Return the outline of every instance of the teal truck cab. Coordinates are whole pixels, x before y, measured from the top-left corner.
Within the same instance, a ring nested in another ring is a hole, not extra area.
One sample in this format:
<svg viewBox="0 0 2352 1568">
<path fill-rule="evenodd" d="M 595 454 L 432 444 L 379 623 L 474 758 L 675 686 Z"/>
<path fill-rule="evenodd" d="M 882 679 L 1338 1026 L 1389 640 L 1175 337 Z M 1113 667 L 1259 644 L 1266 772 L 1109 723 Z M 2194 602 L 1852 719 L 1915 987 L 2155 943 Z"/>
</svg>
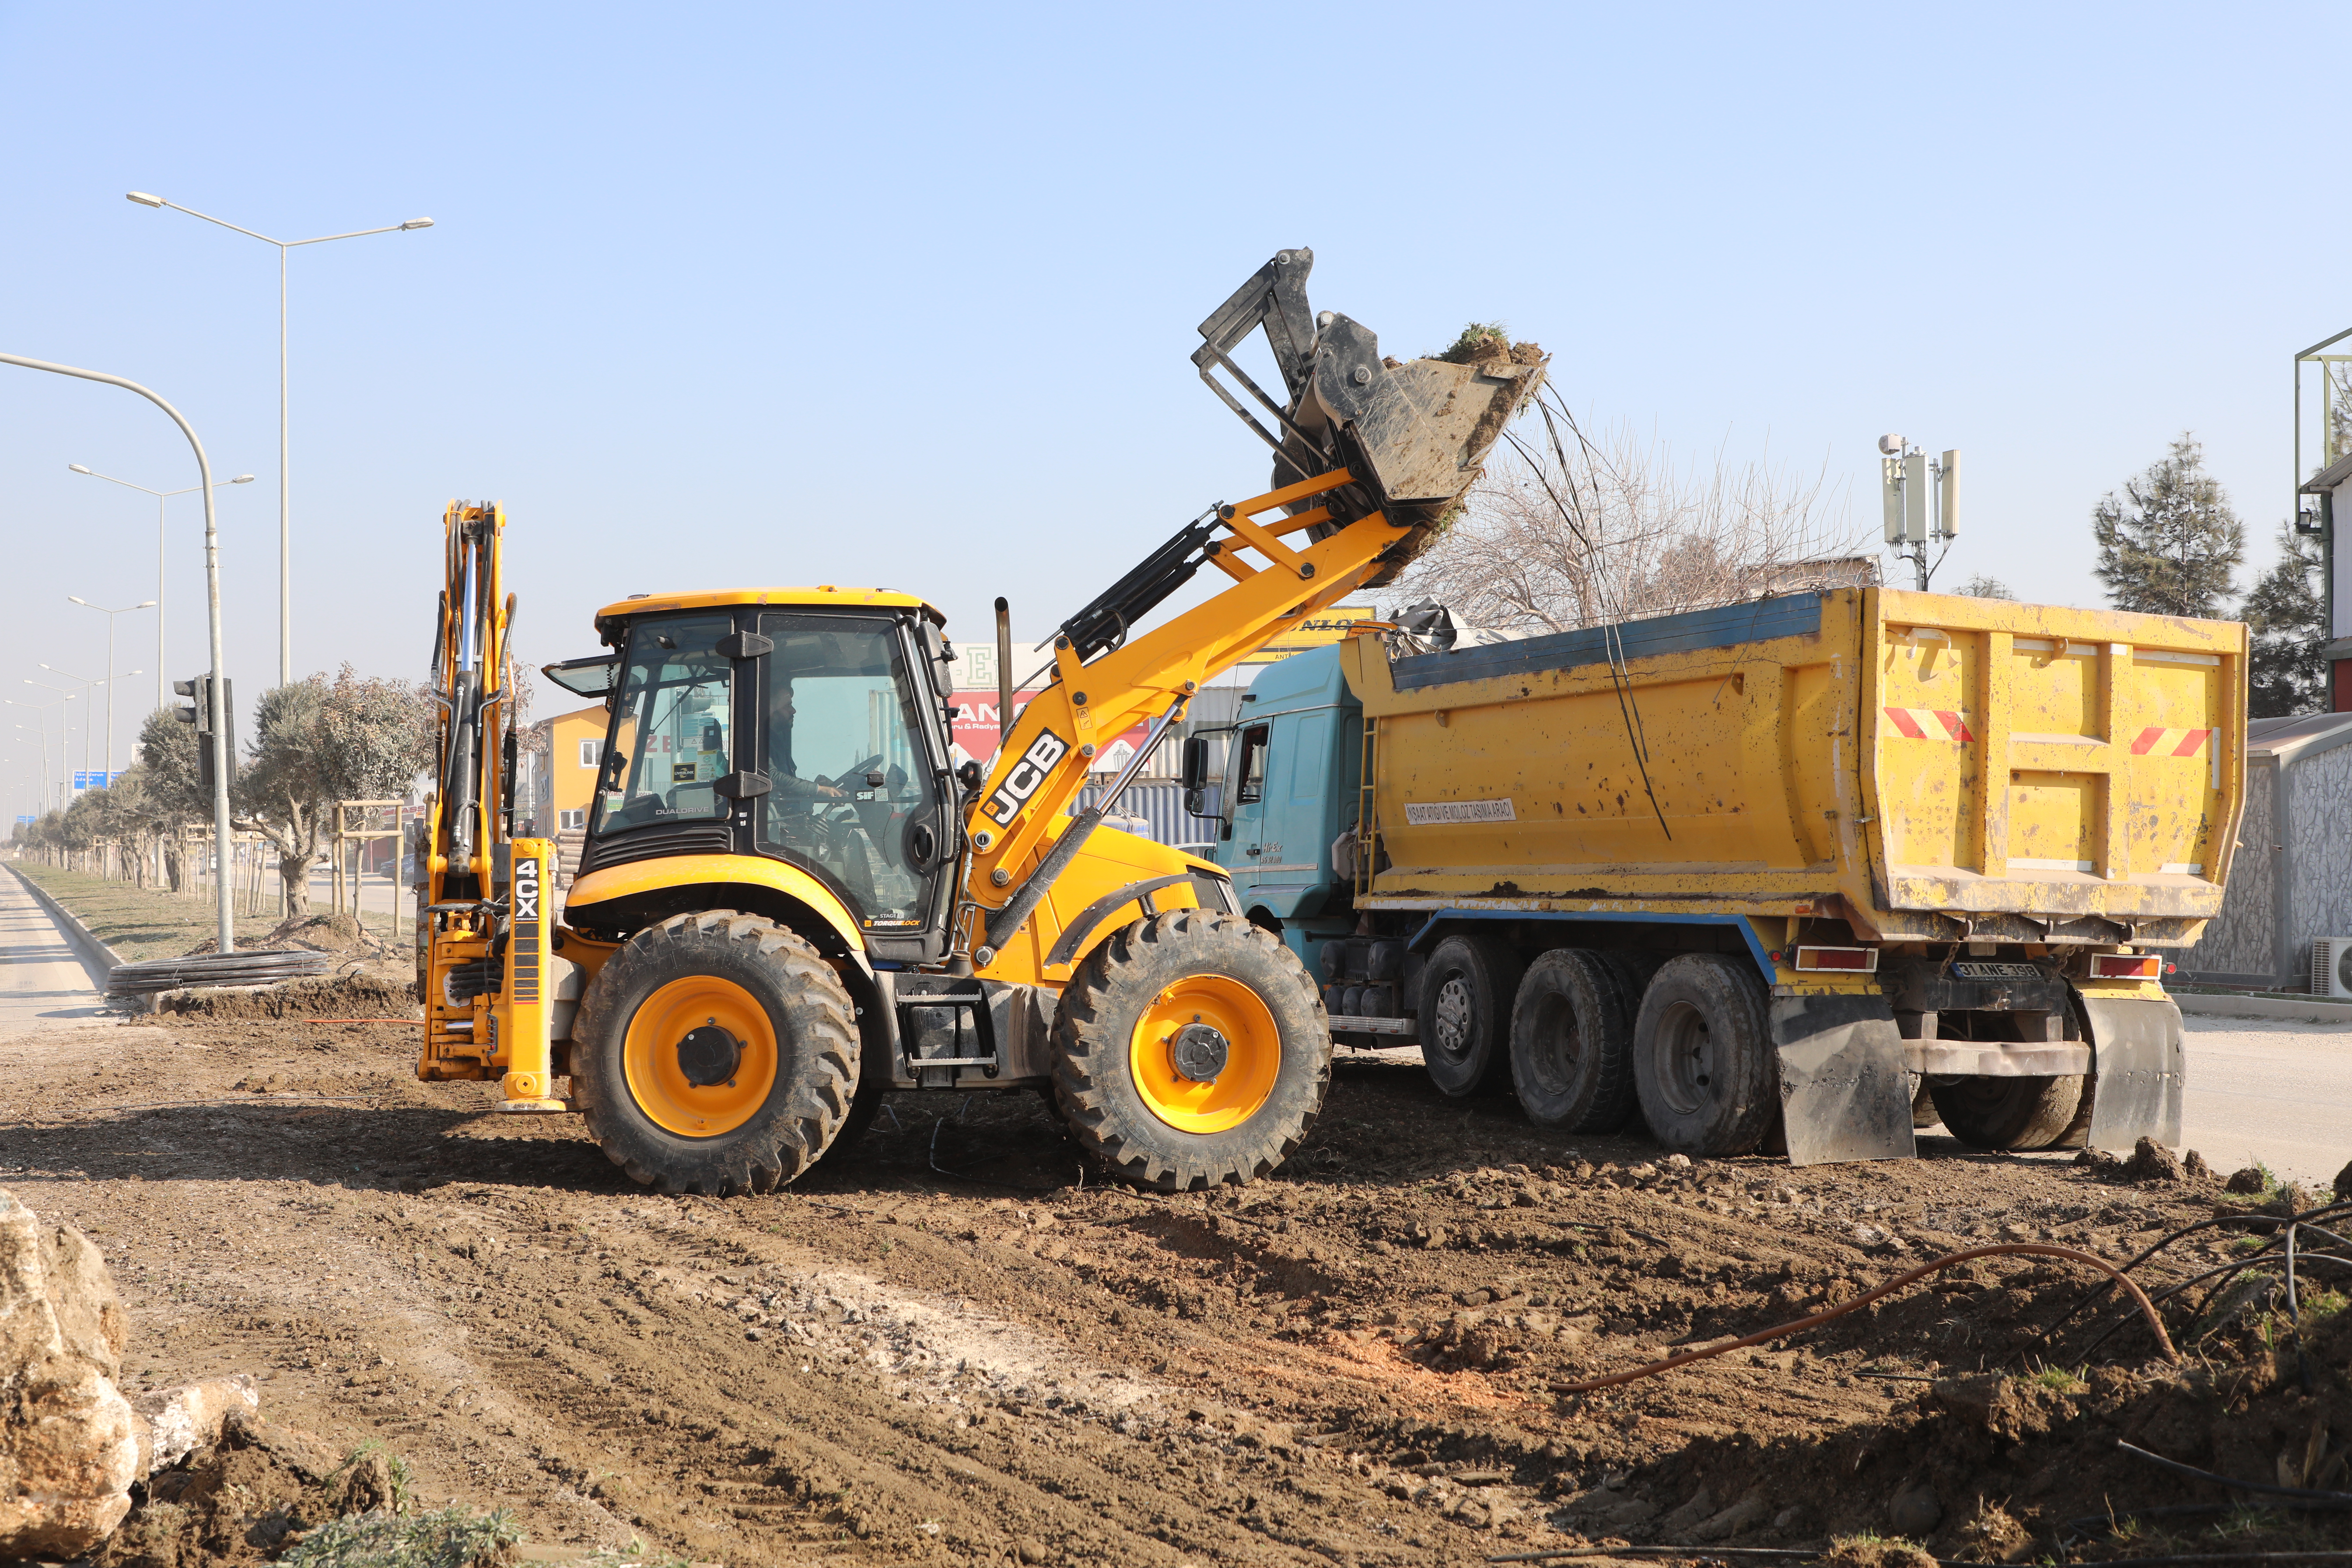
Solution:
<svg viewBox="0 0 2352 1568">
<path fill-rule="evenodd" d="M 1232 873 L 1234 894 L 1251 921 L 1278 933 L 1322 984 L 1333 983 L 1320 962 L 1321 942 L 1354 932 L 1352 837 L 1357 814 L 1362 766 L 1362 708 L 1347 687 L 1337 645 L 1299 653 L 1268 666 L 1255 679 L 1225 742 L 1224 780 L 1215 813 L 1222 820 L 1211 858 Z"/>
</svg>

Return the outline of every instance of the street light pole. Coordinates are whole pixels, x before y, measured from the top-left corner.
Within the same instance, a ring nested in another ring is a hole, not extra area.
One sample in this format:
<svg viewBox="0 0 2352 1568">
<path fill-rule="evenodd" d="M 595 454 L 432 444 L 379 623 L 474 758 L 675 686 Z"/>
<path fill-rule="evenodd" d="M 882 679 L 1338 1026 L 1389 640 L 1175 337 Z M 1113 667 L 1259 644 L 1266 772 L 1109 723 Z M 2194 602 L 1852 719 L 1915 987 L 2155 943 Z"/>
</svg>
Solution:
<svg viewBox="0 0 2352 1568">
<path fill-rule="evenodd" d="M 103 686 L 108 687 L 110 722 L 110 686 L 115 679 L 129 679 L 142 675 L 143 671 L 131 671 L 120 678 L 109 677 L 103 679 L 85 677 L 37 661 L 37 667 L 79 684 L 82 689 L 76 694 L 87 699 L 90 688 Z M 85 776 L 93 771 L 89 766 L 92 743 L 90 721 L 87 709 L 85 714 Z M 110 784 L 110 737 L 108 752 Z M 63 687 L 47 689 L 64 690 Z M 33 684 L 41 685 L 46 683 L 27 682 Z M 92 787 L 86 784 L 80 787 Z"/>
<path fill-rule="evenodd" d="M 289 436 L 288 252 L 293 247 L 391 232 L 402 232 L 433 227 L 433 218 L 419 217 L 395 225 L 291 241 L 279 240 L 147 193 L 129 192 L 125 199 L 142 206 L 174 209 L 278 247 L 280 259 L 280 491 L 279 562 L 280 638 L 278 683 L 282 686 L 291 682 L 290 632 L 290 465 Z"/>
<path fill-rule="evenodd" d="M 43 811 L 47 809 L 47 804 L 49 788 L 49 771 L 47 726 L 45 722 L 31 726 L 15 723 L 14 728 L 20 730 L 31 730 L 37 736 L 42 751 L 42 780 L 40 787 L 40 805 Z M 25 707 L 39 712 L 40 705 L 18 703 L 11 700 L 0 700 L 0 704 Z"/>
<path fill-rule="evenodd" d="M 159 709 L 168 706 L 169 665 L 165 651 L 165 501 L 173 497 L 190 492 L 196 487 L 184 487 L 177 490 L 161 491 L 106 475 L 79 463 L 68 465 L 69 470 L 89 477 L 96 477 L 158 498 L 158 598 L 152 602 L 158 609 L 157 647 L 157 693 L 155 706 Z M 253 482 L 256 476 L 248 473 L 213 484 L 214 489 Z"/>
<path fill-rule="evenodd" d="M 191 425 L 169 402 L 140 384 L 112 374 L 2 353 L 0 363 L 115 385 L 148 398 L 172 418 L 190 442 L 198 468 L 199 489 L 204 498 L 207 608 L 214 705 L 212 733 L 215 762 L 213 801 L 216 856 L 224 873 L 216 877 L 216 951 L 225 954 L 234 950 L 231 879 L 226 873 L 230 847 L 229 772 L 232 762 L 228 750 L 223 630 L 219 583 L 216 509 L 207 457 Z"/>
<path fill-rule="evenodd" d="M 152 607 L 159 607 L 156 600 L 118 609 L 108 609 L 69 594 L 68 601 L 98 611 L 108 616 L 107 693 L 107 742 L 105 750 L 106 769 L 110 788 L 114 771 L 112 767 L 112 745 L 115 731 L 112 710 L 112 684 L 116 678 L 113 673 L 114 635 L 114 617 L 121 614 Z"/>
</svg>

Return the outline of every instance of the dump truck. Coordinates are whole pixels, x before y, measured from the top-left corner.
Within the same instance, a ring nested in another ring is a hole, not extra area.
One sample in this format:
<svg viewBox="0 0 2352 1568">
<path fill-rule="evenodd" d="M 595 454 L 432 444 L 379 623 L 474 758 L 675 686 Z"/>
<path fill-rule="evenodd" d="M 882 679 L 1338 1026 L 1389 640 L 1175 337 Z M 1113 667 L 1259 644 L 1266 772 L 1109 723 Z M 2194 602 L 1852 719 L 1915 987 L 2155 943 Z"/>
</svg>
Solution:
<svg viewBox="0 0 2352 1568">
<path fill-rule="evenodd" d="M 1418 1045 L 1430 1077 L 1450 1096 L 1508 1085 L 1537 1122 L 1579 1132 L 1614 1131 L 1639 1118 L 1668 1148 L 1699 1156 L 1783 1148 L 1794 1163 L 1911 1156 L 1918 1125 L 1995 1150 L 2179 1142 L 2184 1062 L 2179 1011 L 2162 986 L 2166 953 L 2191 944 L 2220 909 L 2241 808 L 2248 640 L 2242 624 L 1843 587 L 1553 634 L 1427 645 L 1389 626 L 1269 667 L 1244 697 L 1216 798 L 1209 797 L 1211 735 L 1194 736 L 1183 760 L 1194 810 L 1221 819 L 1216 854 L 1244 910 L 1316 972 L 1337 1037 L 1351 1045 Z"/>
<path fill-rule="evenodd" d="M 1333 1048 L 1318 987 L 1288 948 L 1242 916 L 1216 864 L 1100 824 L 1204 682 L 1350 593 L 1391 578 L 1471 482 L 1503 426 L 1543 380 L 1540 357 L 1518 353 L 1473 363 L 1387 358 L 1369 327 L 1307 303 L 1311 251 L 1280 251 L 1201 325 L 1195 371 L 1274 452 L 1272 489 L 1206 508 L 1059 627 L 1049 681 L 1013 722 L 992 765 L 952 760 L 953 652 L 940 612 L 915 594 L 856 587 L 720 587 L 618 596 L 593 622 L 604 651 L 544 667 L 550 680 L 610 709 L 583 849 L 561 911 L 554 907 L 554 842 L 515 833 L 516 685 L 499 506 L 455 501 L 444 514 L 445 583 L 435 628 L 434 689 L 443 708 L 436 783 L 420 845 L 418 972 L 425 1015 L 418 1073 L 427 1080 L 493 1080 L 508 1113 L 578 1113 L 606 1154 L 642 1184 L 721 1195 L 777 1187 L 855 1135 L 888 1091 L 1044 1090 L 1079 1146 L 1124 1179 L 1170 1191 L 1255 1179 L 1294 1150 L 1320 1112 Z M 1150 736 L 1086 811 L 1069 813 L 1097 754 L 1139 721 Z M 1202 602 L 1146 630 L 1145 619 L 1203 569 L 1229 580 Z M 1261 331 L 1280 384 L 1269 392 L 1233 357 Z M 975 561 L 1018 563 L 975 535 Z"/>
</svg>

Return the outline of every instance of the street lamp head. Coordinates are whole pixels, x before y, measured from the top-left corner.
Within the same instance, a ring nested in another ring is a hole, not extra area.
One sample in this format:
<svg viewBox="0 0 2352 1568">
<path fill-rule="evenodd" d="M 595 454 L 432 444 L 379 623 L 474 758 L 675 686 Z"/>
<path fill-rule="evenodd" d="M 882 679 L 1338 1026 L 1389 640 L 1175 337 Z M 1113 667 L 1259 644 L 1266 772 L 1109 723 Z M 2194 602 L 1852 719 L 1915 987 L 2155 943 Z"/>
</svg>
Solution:
<svg viewBox="0 0 2352 1568">
<path fill-rule="evenodd" d="M 434 220 L 429 217 L 420 217 L 405 221 L 399 226 L 402 231 L 423 229 L 434 226 Z"/>
<path fill-rule="evenodd" d="M 134 605 L 132 609 L 141 609 L 155 606 L 157 601 L 146 601 Z"/>
<path fill-rule="evenodd" d="M 89 605 L 89 602 L 76 595 L 68 595 L 68 599 L 71 602 L 89 607 L 97 607 Z"/>
<path fill-rule="evenodd" d="M 234 477 L 227 482 L 231 484 L 242 484 L 254 482 L 256 476 L 249 473 Z"/>
<path fill-rule="evenodd" d="M 159 208 L 165 205 L 163 198 L 144 193 L 135 192 L 128 192 L 125 198 L 137 204 L 152 208 Z"/>
<path fill-rule="evenodd" d="M 93 471 L 86 466 L 76 463 L 68 465 L 70 471 L 88 476 L 93 476 Z"/>
</svg>

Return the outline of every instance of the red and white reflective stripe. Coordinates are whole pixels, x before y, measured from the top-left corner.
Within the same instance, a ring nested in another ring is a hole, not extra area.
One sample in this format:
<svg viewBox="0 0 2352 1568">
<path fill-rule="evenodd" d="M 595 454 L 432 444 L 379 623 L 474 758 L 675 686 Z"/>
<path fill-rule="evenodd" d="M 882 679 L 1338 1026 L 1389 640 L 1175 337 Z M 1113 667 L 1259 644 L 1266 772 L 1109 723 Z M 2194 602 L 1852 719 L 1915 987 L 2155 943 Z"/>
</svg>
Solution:
<svg viewBox="0 0 2352 1568">
<path fill-rule="evenodd" d="M 1834 971 L 1874 973 L 1878 956 L 1876 948 L 1851 947 L 1821 947 L 1801 946 L 1796 949 L 1794 967 L 1800 971 Z"/>
<path fill-rule="evenodd" d="M 2092 957 L 2091 971 L 2093 979 L 2156 979 L 2160 974 L 2160 960 L 2155 954 L 2096 954 Z"/>
<path fill-rule="evenodd" d="M 2131 754 L 2175 757 L 2190 757 L 2198 755 L 2214 732 L 2211 729 L 2183 729 L 2150 727 L 2141 731 L 2130 747 Z"/>
<path fill-rule="evenodd" d="M 1944 739 L 1965 743 L 1975 740 L 1963 713 L 1952 710 L 1888 706 L 1884 710 L 1896 731 L 1908 739 Z"/>
</svg>

